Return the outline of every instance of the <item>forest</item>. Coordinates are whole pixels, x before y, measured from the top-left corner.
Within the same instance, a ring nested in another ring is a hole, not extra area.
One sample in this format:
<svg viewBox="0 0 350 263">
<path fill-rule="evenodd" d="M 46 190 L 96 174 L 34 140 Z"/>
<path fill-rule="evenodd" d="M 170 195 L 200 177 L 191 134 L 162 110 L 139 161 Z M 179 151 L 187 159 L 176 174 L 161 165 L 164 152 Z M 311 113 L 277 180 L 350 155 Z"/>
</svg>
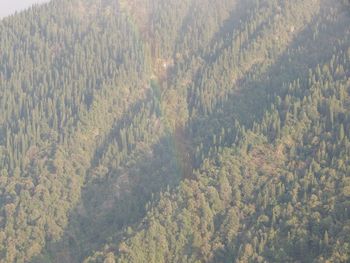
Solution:
<svg viewBox="0 0 350 263">
<path fill-rule="evenodd" d="M 0 20 L 0 262 L 9 263 L 79 263 L 202 263 L 249 263 L 288 262 L 343 263 L 350 262 L 350 1 L 343 0 L 52 0 Z"/>
</svg>

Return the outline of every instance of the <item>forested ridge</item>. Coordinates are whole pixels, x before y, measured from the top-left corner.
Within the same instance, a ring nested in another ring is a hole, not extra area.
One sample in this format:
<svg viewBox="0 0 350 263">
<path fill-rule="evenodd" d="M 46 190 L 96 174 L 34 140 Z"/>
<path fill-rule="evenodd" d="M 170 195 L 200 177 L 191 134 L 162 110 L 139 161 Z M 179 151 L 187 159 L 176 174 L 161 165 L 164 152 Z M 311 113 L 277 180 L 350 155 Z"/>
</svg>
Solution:
<svg viewBox="0 0 350 263">
<path fill-rule="evenodd" d="M 350 262 L 350 3 L 345 0 L 131 0 L 54 0 L 0 20 L 0 262 L 332 262 Z"/>
</svg>

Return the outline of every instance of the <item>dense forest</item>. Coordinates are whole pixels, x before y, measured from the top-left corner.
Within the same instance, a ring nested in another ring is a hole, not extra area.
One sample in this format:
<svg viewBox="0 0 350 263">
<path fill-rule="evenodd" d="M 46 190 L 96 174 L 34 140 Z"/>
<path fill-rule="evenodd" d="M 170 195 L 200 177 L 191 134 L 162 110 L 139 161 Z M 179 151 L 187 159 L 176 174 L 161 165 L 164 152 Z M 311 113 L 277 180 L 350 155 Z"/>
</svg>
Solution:
<svg viewBox="0 0 350 263">
<path fill-rule="evenodd" d="M 350 2 L 346 0 L 53 0 L 0 20 L 0 262 L 82 262 L 86 263 L 163 262 L 195 263 L 204 262 L 350 262 Z"/>
</svg>

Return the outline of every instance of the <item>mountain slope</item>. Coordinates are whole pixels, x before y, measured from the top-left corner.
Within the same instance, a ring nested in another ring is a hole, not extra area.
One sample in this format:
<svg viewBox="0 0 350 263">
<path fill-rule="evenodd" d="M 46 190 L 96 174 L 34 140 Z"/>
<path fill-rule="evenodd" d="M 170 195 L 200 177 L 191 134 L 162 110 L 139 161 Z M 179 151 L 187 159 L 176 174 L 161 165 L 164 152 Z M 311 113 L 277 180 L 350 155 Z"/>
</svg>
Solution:
<svg viewBox="0 0 350 263">
<path fill-rule="evenodd" d="M 347 1 L 313 0 L 302 1 L 240 0 L 182 0 L 170 1 L 55 0 L 0 21 L 0 165 L 1 169 L 0 186 L 0 260 L 6 262 L 139 262 L 343 262 L 349 261 L 349 157 L 350 117 L 349 104 L 350 8 Z"/>
</svg>

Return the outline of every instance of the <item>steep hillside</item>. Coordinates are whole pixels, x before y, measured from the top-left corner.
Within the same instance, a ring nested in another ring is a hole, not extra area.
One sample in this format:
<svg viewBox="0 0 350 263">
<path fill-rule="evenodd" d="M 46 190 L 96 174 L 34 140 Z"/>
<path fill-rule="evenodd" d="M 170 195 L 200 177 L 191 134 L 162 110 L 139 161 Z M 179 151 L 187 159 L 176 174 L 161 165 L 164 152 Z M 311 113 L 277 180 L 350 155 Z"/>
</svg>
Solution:
<svg viewBox="0 0 350 263">
<path fill-rule="evenodd" d="M 110 0 L 53 0 L 48 3 L 4 19 L 0 23 L 0 262 L 338 262 L 348 262 L 350 258 L 350 39 L 350 4 L 343 0 L 173 0 L 120 1 Z"/>
</svg>

